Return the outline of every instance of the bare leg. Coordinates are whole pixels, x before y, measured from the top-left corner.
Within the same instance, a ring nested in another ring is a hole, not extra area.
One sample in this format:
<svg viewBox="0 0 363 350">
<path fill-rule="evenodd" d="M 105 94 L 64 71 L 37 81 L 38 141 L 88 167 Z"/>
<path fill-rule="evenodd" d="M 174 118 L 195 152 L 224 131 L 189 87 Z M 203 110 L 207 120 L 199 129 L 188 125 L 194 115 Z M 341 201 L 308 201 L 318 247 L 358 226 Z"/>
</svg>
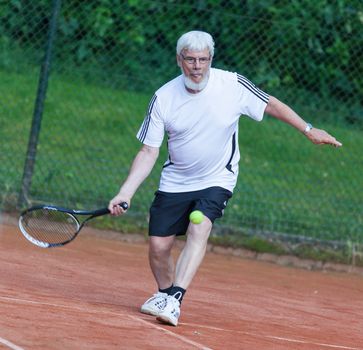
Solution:
<svg viewBox="0 0 363 350">
<path fill-rule="evenodd" d="M 187 239 L 184 247 L 177 261 L 176 270 L 175 285 L 185 289 L 187 289 L 196 273 L 204 257 L 206 250 L 208 240 L 212 227 L 211 221 L 205 216 L 203 222 L 200 224 L 194 224 L 190 223 L 187 232 Z"/>
<path fill-rule="evenodd" d="M 164 237 L 152 236 L 149 239 L 149 262 L 151 269 L 159 288 L 164 289 L 169 287 L 173 284 L 174 280 L 174 261 L 171 252 L 175 238 L 175 236 Z"/>
</svg>

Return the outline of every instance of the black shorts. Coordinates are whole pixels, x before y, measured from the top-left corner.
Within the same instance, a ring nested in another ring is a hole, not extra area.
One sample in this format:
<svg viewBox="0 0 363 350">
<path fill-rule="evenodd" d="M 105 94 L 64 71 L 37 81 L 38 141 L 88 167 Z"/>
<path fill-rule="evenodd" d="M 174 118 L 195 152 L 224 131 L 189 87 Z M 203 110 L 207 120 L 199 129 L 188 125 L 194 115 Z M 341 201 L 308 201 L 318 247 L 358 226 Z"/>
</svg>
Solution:
<svg viewBox="0 0 363 350">
<path fill-rule="evenodd" d="M 192 211 L 197 210 L 202 211 L 204 215 L 210 219 L 212 223 L 223 215 L 223 211 L 227 205 L 228 200 L 232 197 L 232 192 L 220 187 L 212 187 L 201 190 L 189 192 L 173 193 L 158 191 L 155 193 L 155 197 L 150 209 L 149 236 L 160 236 L 183 235 L 186 233 L 189 223 L 189 216 Z"/>
</svg>

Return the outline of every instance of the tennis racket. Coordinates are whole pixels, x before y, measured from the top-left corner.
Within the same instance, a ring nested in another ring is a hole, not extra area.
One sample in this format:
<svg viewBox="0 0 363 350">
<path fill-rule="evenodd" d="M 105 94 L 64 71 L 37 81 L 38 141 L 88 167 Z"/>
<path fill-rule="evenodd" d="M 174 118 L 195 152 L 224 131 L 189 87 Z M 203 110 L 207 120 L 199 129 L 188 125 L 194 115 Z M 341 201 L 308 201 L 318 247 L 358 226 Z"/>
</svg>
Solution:
<svg viewBox="0 0 363 350">
<path fill-rule="evenodd" d="M 92 219 L 110 213 L 107 207 L 91 211 L 66 209 L 61 207 L 48 205 L 38 205 L 30 208 L 22 212 L 18 222 L 20 230 L 27 240 L 36 245 L 43 248 L 59 247 L 71 242 L 75 239 L 85 224 Z M 119 204 L 124 210 L 128 210 L 128 204 L 125 202 Z M 77 217 L 77 216 L 87 217 L 82 222 Z"/>
</svg>

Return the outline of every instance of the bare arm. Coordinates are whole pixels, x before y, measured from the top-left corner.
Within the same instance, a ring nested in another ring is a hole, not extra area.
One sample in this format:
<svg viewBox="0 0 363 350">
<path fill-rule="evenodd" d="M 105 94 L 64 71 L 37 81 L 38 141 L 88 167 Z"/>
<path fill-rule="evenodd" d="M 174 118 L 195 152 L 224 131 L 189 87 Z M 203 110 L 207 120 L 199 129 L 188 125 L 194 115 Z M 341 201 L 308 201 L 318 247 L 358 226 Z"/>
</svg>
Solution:
<svg viewBox="0 0 363 350">
<path fill-rule="evenodd" d="M 329 144 L 339 148 L 342 144 L 324 130 L 313 128 L 308 132 L 304 132 L 307 124 L 301 117 L 288 106 L 280 101 L 276 98 L 271 95 L 265 110 L 266 113 L 292 126 L 303 133 L 315 144 Z"/>
<path fill-rule="evenodd" d="M 108 209 L 109 209 L 112 215 L 119 215 L 125 212 L 118 204 L 122 202 L 126 202 L 130 205 L 131 200 L 137 189 L 148 176 L 153 168 L 158 157 L 159 153 L 159 148 L 143 145 L 142 147 L 134 159 L 129 172 L 128 176 L 125 181 L 122 185 L 119 192 L 109 203 Z"/>
</svg>

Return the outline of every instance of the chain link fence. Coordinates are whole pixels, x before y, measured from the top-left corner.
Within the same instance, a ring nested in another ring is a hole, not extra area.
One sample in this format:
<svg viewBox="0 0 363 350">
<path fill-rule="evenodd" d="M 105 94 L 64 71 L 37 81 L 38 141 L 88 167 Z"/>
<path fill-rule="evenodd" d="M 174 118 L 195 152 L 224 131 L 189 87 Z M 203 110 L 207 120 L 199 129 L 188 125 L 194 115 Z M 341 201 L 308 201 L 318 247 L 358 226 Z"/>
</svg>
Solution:
<svg viewBox="0 0 363 350">
<path fill-rule="evenodd" d="M 266 92 L 277 97 L 291 106 L 307 120 L 335 135 L 345 146 L 340 149 L 314 146 L 292 128 L 268 117 L 260 124 L 241 117 L 240 142 L 241 157 L 239 182 L 225 215 L 218 223 L 219 232 L 246 233 L 349 244 L 363 242 L 363 180 L 362 148 L 363 112 L 363 6 L 361 0 L 341 1 L 208 1 L 89 0 L 83 1 L 10 0 L 0 3 L 0 78 L 1 100 L 0 108 L 1 206 L 3 210 L 13 210 L 23 193 L 23 205 L 38 202 L 90 209 L 107 204 L 127 175 L 130 164 L 140 146 L 135 135 L 144 117 L 149 100 L 157 88 L 181 72 L 175 62 L 176 39 L 187 30 L 200 29 L 210 32 L 216 40 L 215 67 L 236 71 L 250 79 Z M 130 216 L 146 227 L 148 211 L 167 152 L 163 146 L 157 165 L 135 196 Z M 40 130 L 33 153 L 29 153 L 29 138 L 32 122 L 37 116 L 41 120 L 35 128 Z M 32 163 L 31 171 L 24 174 L 25 162 Z M 24 192 L 24 176 L 29 180 Z"/>
</svg>

